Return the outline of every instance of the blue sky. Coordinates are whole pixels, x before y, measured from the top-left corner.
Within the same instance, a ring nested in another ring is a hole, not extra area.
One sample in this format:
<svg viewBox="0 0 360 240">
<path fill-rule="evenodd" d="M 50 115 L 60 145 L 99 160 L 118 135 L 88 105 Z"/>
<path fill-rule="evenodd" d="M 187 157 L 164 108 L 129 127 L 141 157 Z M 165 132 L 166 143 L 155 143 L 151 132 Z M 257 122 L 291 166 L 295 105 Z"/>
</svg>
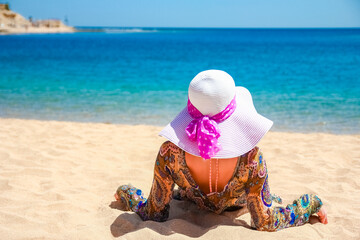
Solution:
<svg viewBox="0 0 360 240">
<path fill-rule="evenodd" d="M 64 19 L 66 15 L 71 26 L 109 26 L 132 27 L 360 27 L 360 0 L 176 0 L 69 0 L 0 0 L 0 2 L 9 2 L 12 9 L 26 17 L 31 16 L 36 19 L 53 18 Z"/>
</svg>

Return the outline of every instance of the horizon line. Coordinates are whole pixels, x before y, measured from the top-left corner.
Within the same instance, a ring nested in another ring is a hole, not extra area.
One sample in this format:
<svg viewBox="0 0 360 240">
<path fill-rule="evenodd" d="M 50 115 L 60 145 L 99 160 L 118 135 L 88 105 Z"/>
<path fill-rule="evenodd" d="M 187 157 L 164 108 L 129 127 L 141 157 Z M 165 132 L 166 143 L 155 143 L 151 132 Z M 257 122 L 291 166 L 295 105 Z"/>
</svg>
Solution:
<svg viewBox="0 0 360 240">
<path fill-rule="evenodd" d="M 180 29 L 360 29 L 360 26 L 356 27 L 165 27 L 163 26 L 159 27 L 149 26 L 145 27 L 141 26 L 86 26 L 74 25 L 71 27 L 80 27 L 78 28 L 84 27 L 103 28 L 154 28 L 173 29 L 175 28 Z"/>
</svg>

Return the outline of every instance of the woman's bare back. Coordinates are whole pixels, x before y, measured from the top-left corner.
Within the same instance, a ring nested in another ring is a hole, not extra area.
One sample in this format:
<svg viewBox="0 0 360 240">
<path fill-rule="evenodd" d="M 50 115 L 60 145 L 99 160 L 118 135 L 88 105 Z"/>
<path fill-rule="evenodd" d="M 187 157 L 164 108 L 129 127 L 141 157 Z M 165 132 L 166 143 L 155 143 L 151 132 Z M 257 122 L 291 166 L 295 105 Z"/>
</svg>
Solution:
<svg viewBox="0 0 360 240">
<path fill-rule="evenodd" d="M 233 177 L 236 166 L 238 161 L 238 157 L 225 159 L 216 159 L 204 160 L 200 157 L 185 153 L 186 163 L 188 167 L 193 178 L 199 186 L 201 191 L 207 194 L 211 193 L 209 184 L 210 180 L 210 172 L 211 174 L 211 180 L 212 192 L 221 192 L 231 179 Z M 209 170 L 211 166 L 211 171 Z"/>
</svg>

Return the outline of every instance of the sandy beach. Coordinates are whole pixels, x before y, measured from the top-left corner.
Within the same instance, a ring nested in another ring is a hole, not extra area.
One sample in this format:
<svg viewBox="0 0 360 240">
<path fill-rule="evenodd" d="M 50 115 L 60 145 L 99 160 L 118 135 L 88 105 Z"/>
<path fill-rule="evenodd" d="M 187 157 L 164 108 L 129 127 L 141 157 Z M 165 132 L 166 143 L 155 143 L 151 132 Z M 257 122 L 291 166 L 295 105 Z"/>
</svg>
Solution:
<svg viewBox="0 0 360 240">
<path fill-rule="evenodd" d="M 310 224 L 273 233 L 261 232 L 250 229 L 250 216 L 241 212 L 232 212 L 219 215 L 199 210 L 192 203 L 173 200 L 171 204 L 170 216 L 168 222 L 160 223 L 150 221 L 144 222 L 134 213 L 121 211 L 114 200 L 113 195 L 118 185 L 131 183 L 148 194 L 151 186 L 154 162 L 159 146 L 165 140 L 157 135 L 161 127 L 116 125 L 111 124 L 63 122 L 13 119 L 0 119 L 0 233 L 1 239 L 150 239 L 187 239 L 191 238 L 212 239 L 360 239 L 360 178 L 360 135 L 334 135 L 322 133 L 303 134 L 299 133 L 269 132 L 259 145 L 262 149 L 268 165 L 270 186 L 272 192 L 281 196 L 286 204 L 304 193 L 318 193 L 328 210 L 329 225 L 322 225 L 314 218 Z"/>
</svg>

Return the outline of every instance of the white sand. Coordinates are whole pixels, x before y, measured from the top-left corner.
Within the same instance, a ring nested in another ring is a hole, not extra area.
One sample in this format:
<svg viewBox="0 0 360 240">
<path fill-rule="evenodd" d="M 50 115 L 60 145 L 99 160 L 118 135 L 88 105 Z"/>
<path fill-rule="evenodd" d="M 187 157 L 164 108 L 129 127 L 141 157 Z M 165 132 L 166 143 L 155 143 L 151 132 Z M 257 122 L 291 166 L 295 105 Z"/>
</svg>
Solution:
<svg viewBox="0 0 360 240">
<path fill-rule="evenodd" d="M 171 204 L 170 217 L 167 222 L 161 223 L 150 221 L 144 222 L 134 213 L 117 210 L 113 195 L 118 185 L 130 183 L 144 190 L 146 196 L 151 188 L 154 161 L 159 147 L 164 140 L 156 135 L 161 128 L 149 126 L 135 126 L 8 119 L 0 119 L 0 239 L 112 239 L 116 237 L 126 239 L 161 239 L 165 238 L 180 239 L 192 238 L 215 239 L 360 239 L 360 135 L 303 134 L 270 132 L 260 143 L 268 166 L 271 191 L 283 197 L 284 202 L 288 203 L 303 193 L 317 193 L 322 199 L 328 210 L 329 224 L 323 226 L 314 219 L 313 224 L 288 229 L 273 233 L 261 232 L 249 229 L 250 219 L 249 214 L 245 214 L 233 221 L 236 212 L 220 215 L 198 210 L 194 204 L 173 200 Z"/>
<path fill-rule="evenodd" d="M 49 27 L 40 27 L 16 28 L 8 28 L 4 29 L 4 32 L 1 32 L 0 30 L 0 34 L 6 35 L 9 34 L 30 34 L 36 33 L 40 34 L 55 33 L 71 33 L 75 32 L 75 29 L 73 27 L 69 27 L 65 26 L 66 27 L 47 28 Z"/>
</svg>

